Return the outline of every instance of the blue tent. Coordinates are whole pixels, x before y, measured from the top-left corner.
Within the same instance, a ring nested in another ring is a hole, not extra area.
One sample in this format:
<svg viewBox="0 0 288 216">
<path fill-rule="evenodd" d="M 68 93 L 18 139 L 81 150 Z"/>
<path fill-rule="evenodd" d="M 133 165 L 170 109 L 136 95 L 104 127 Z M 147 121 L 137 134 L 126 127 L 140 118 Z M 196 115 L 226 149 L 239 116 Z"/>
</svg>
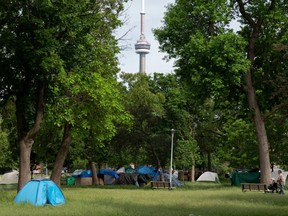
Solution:
<svg viewBox="0 0 288 216">
<path fill-rule="evenodd" d="M 62 192 L 58 186 L 52 181 L 48 179 L 40 179 L 38 180 L 34 179 L 30 181 L 19 191 L 14 201 L 17 203 L 29 203 L 36 206 L 42 206 L 48 203 L 54 206 L 65 204 L 65 199 Z"/>
</svg>

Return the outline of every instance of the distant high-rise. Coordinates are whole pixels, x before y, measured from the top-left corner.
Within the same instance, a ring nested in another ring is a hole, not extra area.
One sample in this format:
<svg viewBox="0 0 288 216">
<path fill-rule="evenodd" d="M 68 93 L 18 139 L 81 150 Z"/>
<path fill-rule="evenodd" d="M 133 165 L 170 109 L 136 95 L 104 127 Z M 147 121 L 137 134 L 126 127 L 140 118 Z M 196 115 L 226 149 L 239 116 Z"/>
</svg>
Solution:
<svg viewBox="0 0 288 216">
<path fill-rule="evenodd" d="M 142 0 L 141 13 L 140 11 L 141 19 L 141 31 L 140 38 L 135 45 L 135 49 L 137 54 L 139 54 L 140 58 L 139 59 L 139 72 L 141 73 L 145 73 L 146 71 L 146 53 L 147 55 L 150 51 L 150 43 L 145 39 L 144 30 L 144 18 L 145 14 L 144 5 L 144 0 Z"/>
</svg>

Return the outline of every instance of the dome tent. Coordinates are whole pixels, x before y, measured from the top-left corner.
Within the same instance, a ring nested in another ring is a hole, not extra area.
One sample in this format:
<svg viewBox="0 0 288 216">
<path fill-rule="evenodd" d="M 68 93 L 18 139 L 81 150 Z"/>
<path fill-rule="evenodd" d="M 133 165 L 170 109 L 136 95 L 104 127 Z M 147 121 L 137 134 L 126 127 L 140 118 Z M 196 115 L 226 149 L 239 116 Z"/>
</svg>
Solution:
<svg viewBox="0 0 288 216">
<path fill-rule="evenodd" d="M 204 172 L 197 180 L 197 182 L 211 182 L 220 183 L 219 178 L 217 173 L 206 171 L 208 172 Z"/>
<path fill-rule="evenodd" d="M 4 174 L 0 180 L 0 184 L 17 184 L 18 182 L 18 180 L 19 172 L 15 170 L 12 171 Z"/>
<path fill-rule="evenodd" d="M 50 204 L 53 206 L 57 206 L 63 204 L 65 204 L 65 199 L 63 194 L 59 187 L 52 181 L 48 179 L 34 179 L 30 181 L 19 191 L 14 201 L 17 203 L 29 203 L 36 206 L 42 206 L 46 204 Z"/>
</svg>

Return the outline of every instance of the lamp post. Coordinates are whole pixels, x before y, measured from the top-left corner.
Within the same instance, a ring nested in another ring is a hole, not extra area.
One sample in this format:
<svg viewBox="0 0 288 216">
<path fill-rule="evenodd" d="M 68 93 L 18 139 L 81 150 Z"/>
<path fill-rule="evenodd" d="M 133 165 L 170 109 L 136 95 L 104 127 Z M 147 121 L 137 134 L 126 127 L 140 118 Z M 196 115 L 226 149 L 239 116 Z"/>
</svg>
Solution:
<svg viewBox="0 0 288 216">
<path fill-rule="evenodd" d="M 170 170 L 169 175 L 170 173 L 169 179 L 170 185 L 170 189 L 172 189 L 172 170 L 173 156 L 173 144 L 174 134 L 175 130 L 173 129 L 171 129 L 171 151 L 170 166 Z"/>
</svg>

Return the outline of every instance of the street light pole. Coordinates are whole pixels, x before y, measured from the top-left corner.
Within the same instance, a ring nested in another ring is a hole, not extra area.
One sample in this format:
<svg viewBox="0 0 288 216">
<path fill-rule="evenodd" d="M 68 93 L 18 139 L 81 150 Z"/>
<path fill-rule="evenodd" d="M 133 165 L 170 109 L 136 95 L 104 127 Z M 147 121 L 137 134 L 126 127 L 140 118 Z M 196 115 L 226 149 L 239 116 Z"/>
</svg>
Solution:
<svg viewBox="0 0 288 216">
<path fill-rule="evenodd" d="M 172 189 L 172 170 L 173 156 L 173 146 L 174 134 L 175 130 L 173 129 L 171 129 L 171 151 L 170 166 L 170 170 L 169 175 L 170 173 L 169 179 L 170 185 L 170 189 Z"/>
</svg>

